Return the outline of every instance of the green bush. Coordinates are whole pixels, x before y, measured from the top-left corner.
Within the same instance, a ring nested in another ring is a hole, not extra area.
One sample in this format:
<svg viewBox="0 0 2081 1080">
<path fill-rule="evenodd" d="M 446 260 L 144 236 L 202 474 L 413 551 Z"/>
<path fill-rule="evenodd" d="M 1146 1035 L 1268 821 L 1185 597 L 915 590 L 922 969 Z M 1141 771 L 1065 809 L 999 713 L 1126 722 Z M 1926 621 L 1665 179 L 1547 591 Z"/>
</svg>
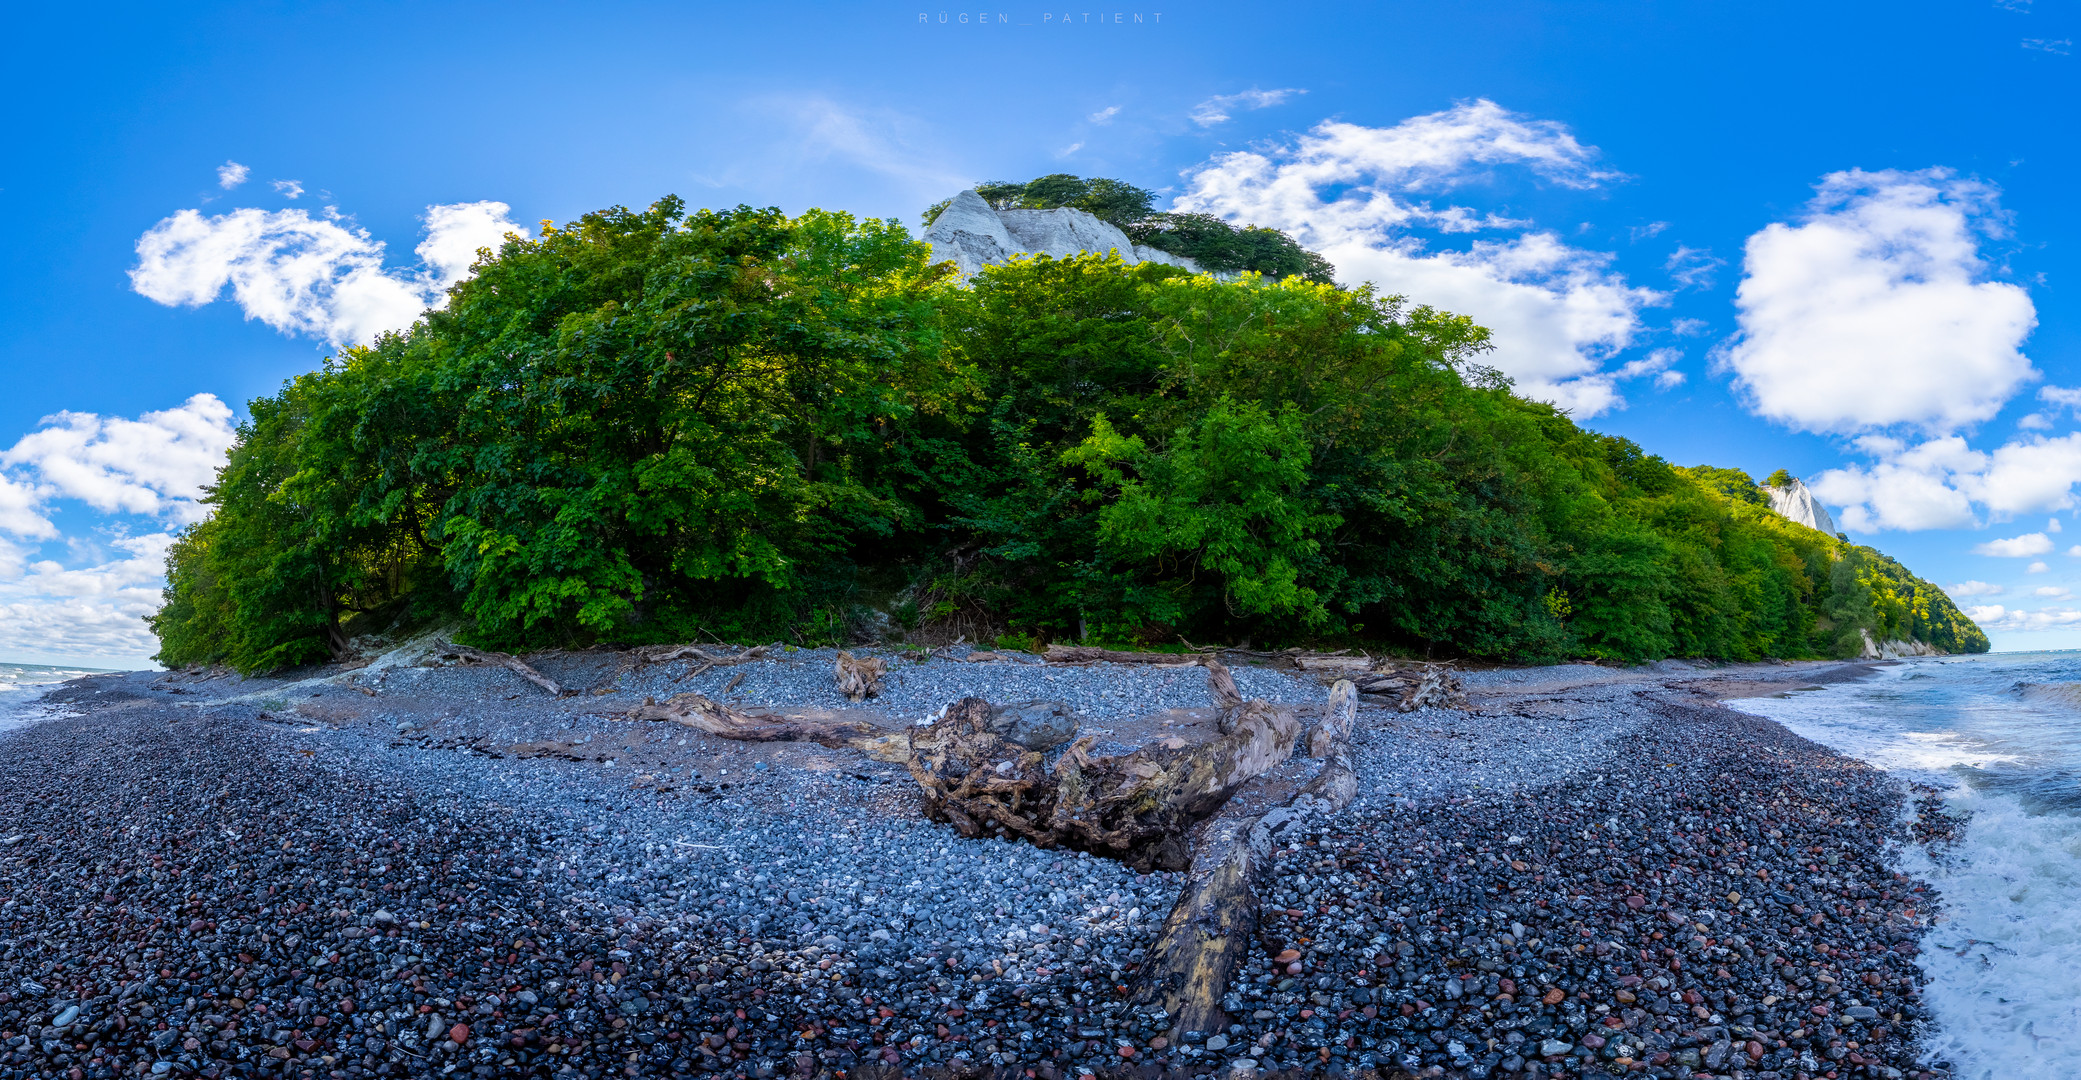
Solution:
<svg viewBox="0 0 2081 1080">
<path fill-rule="evenodd" d="M 1910 635 L 1951 651 L 1985 650 L 1985 637 L 1941 594 L 1887 558 L 1777 518 L 1746 474 L 1675 468 L 1626 441 L 1586 431 L 1481 365 L 1489 334 L 1464 318 L 1295 274 L 1222 280 L 1110 256 L 1016 260 L 960 285 L 894 222 L 744 208 L 689 214 L 672 198 L 641 212 L 606 210 L 532 240 L 510 240 L 411 330 L 350 350 L 258 402 L 209 498 L 212 514 L 172 548 L 165 605 L 153 621 L 164 663 L 228 662 L 251 671 L 337 656 L 351 631 L 455 620 L 468 640 L 496 647 L 723 638 L 841 644 L 884 622 L 906 632 L 945 623 L 1016 648 L 1067 639 L 1136 643 L 1219 640 L 1360 642 L 1400 651 L 1503 659 L 1824 656 Z"/>
</svg>

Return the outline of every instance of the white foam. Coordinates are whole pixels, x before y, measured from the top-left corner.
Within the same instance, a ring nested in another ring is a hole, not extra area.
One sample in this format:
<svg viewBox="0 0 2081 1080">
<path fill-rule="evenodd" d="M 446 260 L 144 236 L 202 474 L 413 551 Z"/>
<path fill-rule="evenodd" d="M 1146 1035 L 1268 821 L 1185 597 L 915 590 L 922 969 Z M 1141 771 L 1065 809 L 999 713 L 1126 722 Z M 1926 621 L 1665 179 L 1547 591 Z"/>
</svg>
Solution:
<svg viewBox="0 0 2081 1080">
<path fill-rule="evenodd" d="M 1931 979 L 1924 998 L 1940 1025 L 1928 1040 L 1932 1059 L 1952 1061 L 1956 1080 L 2014 1080 L 2081 1077 L 2081 914 L 2081 818 L 2061 814 L 2031 815 L 2011 796 L 1985 794 L 1960 785 L 1948 796 L 1953 809 L 1973 814 L 1964 844 L 1945 863 L 1932 863 L 1918 848 L 1903 853 L 1902 868 L 1934 883 L 1944 901 L 1943 918 L 1924 939 L 1920 963 Z"/>
<path fill-rule="evenodd" d="M 2009 740 L 2017 729 L 2035 727 L 2048 739 L 2064 740 L 2071 729 L 2033 724 L 2028 705 L 1983 694 L 1945 699 L 1947 676 L 1967 676 L 1964 667 L 1905 682 L 1906 669 L 1892 669 L 1871 682 L 1776 698 L 1732 700 L 1727 705 L 1777 720 L 1794 733 L 1885 769 L 1944 786 L 1951 811 L 1972 815 L 1961 841 L 1937 862 L 1917 847 L 1898 852 L 1899 869 L 1930 881 L 1941 898 L 1940 920 L 1925 937 L 1919 963 L 1930 980 L 1923 997 L 1937 1024 L 1927 1036 L 1928 1061 L 1950 1061 L 1957 1080 L 2026 1080 L 2081 1077 L 2081 816 L 2028 813 L 2014 796 L 1981 791 L 1957 782 L 1953 768 L 2023 763 L 2024 758 L 1990 747 L 1986 735 L 1945 729 L 1962 721 Z"/>
</svg>

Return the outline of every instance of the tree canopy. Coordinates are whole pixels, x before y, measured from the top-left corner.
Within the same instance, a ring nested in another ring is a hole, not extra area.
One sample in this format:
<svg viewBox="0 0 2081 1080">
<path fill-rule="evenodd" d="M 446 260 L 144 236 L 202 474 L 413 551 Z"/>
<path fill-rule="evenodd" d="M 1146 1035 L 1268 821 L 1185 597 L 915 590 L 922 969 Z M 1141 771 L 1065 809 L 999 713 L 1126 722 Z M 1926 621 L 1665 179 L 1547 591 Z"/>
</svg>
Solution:
<svg viewBox="0 0 2081 1080">
<path fill-rule="evenodd" d="M 164 663 L 228 662 L 248 671 L 327 659 L 358 633 L 454 621 L 474 643 L 500 647 L 727 638 L 827 643 L 961 625 L 1049 640 L 1343 642 L 1427 655 L 1506 659 L 1829 656 L 1856 653 L 1864 639 L 1916 638 L 1950 651 L 1985 650 L 1986 638 L 1944 595 L 1881 554 L 1785 521 L 1745 473 L 1672 466 L 1628 441 L 1587 431 L 1479 363 L 1490 335 L 1467 319 L 1362 289 L 1247 273 L 1231 281 L 1111 256 L 1019 259 L 960 284 L 894 221 L 747 208 L 691 213 L 669 197 L 641 212 L 615 208 L 491 251 L 443 308 L 256 401 L 208 501 L 212 514 L 173 546 L 164 607 L 153 619 Z"/>
</svg>

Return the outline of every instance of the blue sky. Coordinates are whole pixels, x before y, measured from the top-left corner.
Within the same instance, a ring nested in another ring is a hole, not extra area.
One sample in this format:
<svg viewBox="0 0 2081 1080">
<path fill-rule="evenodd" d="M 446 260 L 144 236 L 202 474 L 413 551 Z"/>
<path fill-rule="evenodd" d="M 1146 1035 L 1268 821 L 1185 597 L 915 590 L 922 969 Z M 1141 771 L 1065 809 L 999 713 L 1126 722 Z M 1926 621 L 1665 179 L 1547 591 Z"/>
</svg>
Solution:
<svg viewBox="0 0 2081 1080">
<path fill-rule="evenodd" d="M 197 513 L 193 499 L 242 406 L 370 328 L 405 319 L 497 231 L 675 193 L 698 205 L 819 206 L 905 219 L 971 181 L 1065 172 L 1128 178 L 1187 206 L 1290 229 L 1331 256 L 1343 274 L 1470 314 L 1498 330 L 1497 363 L 1533 391 L 1672 460 L 1805 475 L 1854 534 L 1960 593 L 2002 648 L 2081 647 L 2081 529 L 2072 516 L 2081 469 L 2081 386 L 2075 68 L 2081 16 L 2072 0 L 1900 4 L 1504 3 L 1331 5 L 1150 4 L 1104 13 L 1019 6 L 814 5 L 257 4 L 18 9 L 0 49 L 0 98 L 9 104 L 0 198 L 12 235 L 0 262 L 0 660 L 140 664 L 165 536 Z"/>
</svg>

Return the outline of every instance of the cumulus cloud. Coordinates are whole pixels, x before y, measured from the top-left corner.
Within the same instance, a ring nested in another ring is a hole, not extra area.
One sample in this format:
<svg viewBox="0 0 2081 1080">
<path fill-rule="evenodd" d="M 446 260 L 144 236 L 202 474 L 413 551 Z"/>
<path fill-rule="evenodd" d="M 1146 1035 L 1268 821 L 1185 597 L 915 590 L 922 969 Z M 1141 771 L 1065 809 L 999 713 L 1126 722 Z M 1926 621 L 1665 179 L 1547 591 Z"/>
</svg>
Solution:
<svg viewBox="0 0 2081 1080">
<path fill-rule="evenodd" d="M 1994 595 L 1999 595 L 2005 591 L 2003 586 L 1975 580 L 1969 580 L 1945 587 L 1944 592 L 1955 598 L 1961 598 Z"/>
<path fill-rule="evenodd" d="M 274 180 L 271 185 L 277 192 L 292 200 L 301 196 L 304 192 L 303 186 L 296 180 Z"/>
<path fill-rule="evenodd" d="M 152 515 L 183 525 L 201 518 L 198 500 L 214 476 L 233 440 L 230 409 L 214 395 L 197 394 L 176 408 L 146 413 L 136 419 L 108 418 L 89 413 L 62 412 L 44 419 L 42 428 L 25 436 L 0 455 L 0 465 L 14 474 L 0 473 L 0 484 L 31 493 L 34 501 L 22 507 L 12 503 L 8 487 L 0 487 L 0 527 L 29 538 L 55 535 L 38 507 L 54 498 L 76 499 L 101 512 Z"/>
<path fill-rule="evenodd" d="M 51 658 L 75 657 L 84 663 L 135 663 L 157 651 L 157 643 L 142 620 L 160 607 L 165 553 L 174 538 L 168 531 L 111 540 L 95 560 L 70 569 L 53 560 L 0 560 L 0 655 Z"/>
<path fill-rule="evenodd" d="M 2071 595 L 2070 589 L 2060 586 L 2041 586 L 2033 590 L 2033 595 L 2043 598 L 2065 598 Z"/>
<path fill-rule="evenodd" d="M 2012 609 L 1996 604 L 1970 607 L 1965 610 L 1966 615 L 1985 630 L 2016 631 L 2039 631 L 2065 628 L 2081 622 L 2081 611 L 2069 608 L 2045 608 L 2034 611 Z"/>
<path fill-rule="evenodd" d="M 529 234 L 508 219 L 508 204 L 490 201 L 429 207 L 426 216 L 427 237 L 416 249 L 424 265 L 418 272 L 384 267 L 385 244 L 329 213 L 316 217 L 301 208 L 271 212 L 246 208 L 207 218 L 198 210 L 182 210 L 152 227 L 136 243 L 140 264 L 129 273 L 134 291 L 163 305 L 197 307 L 214 301 L 227 290 L 249 319 L 257 319 L 282 332 L 313 336 L 334 344 L 365 342 L 383 332 L 407 327 L 424 309 L 442 303 L 444 290 L 466 275 L 478 247 L 497 247 L 506 233 Z"/>
<path fill-rule="evenodd" d="M 1305 89 L 1289 88 L 1263 90 L 1253 89 L 1234 94 L 1213 96 L 1199 103 L 1189 113 L 1191 119 L 1203 127 L 1210 127 L 1231 119 L 1233 112 L 1240 110 L 1255 110 L 1279 105 L 1294 96 L 1307 93 Z"/>
<path fill-rule="evenodd" d="M 2026 573 L 2031 574 L 2037 574 L 2049 572 L 2050 568 L 2048 564 L 2042 561 L 2033 561 L 2026 569 Z"/>
<path fill-rule="evenodd" d="M 0 538 L 0 656 L 79 657 L 82 661 L 137 662 L 157 649 L 141 619 L 158 608 L 165 553 L 177 527 L 202 518 L 201 499 L 234 439 L 231 410 L 211 394 L 198 394 L 177 406 L 128 418 L 73 412 L 55 413 L 0 454 L 0 531 L 12 536 Z M 101 516 L 92 528 L 60 530 L 55 519 L 66 503 L 77 503 Z M 69 552 L 67 563 L 38 556 L 46 541 Z"/>
<path fill-rule="evenodd" d="M 1722 357 L 1755 412 L 1793 427 L 1818 432 L 1851 432 L 1899 425 L 1942 433 L 1991 417 L 2035 372 L 2019 348 L 2037 323 L 2032 300 L 2021 286 L 1992 280 L 1979 248 L 1983 238 L 2001 234 L 1995 187 L 1932 168 L 1917 172 L 1851 170 L 1826 176 L 1799 222 L 1772 224 L 1749 238 L 1737 300 L 1739 330 Z"/>
<path fill-rule="evenodd" d="M 1991 540 L 1975 546 L 1974 553 L 1987 556 L 2011 558 L 2031 557 L 2048 553 L 2054 549 L 2049 537 L 2042 533 L 2027 533 L 2016 537 Z"/>
<path fill-rule="evenodd" d="M 1332 262 L 1345 282 L 1372 281 L 1384 290 L 1471 317 L 1494 331 L 1497 348 L 1486 360 L 1516 379 L 1519 390 L 1588 416 L 1620 404 L 1615 373 L 1603 365 L 1637 338 L 1642 309 L 1667 299 L 1655 291 L 1631 286 L 1611 268 L 1612 254 L 1572 247 L 1551 231 L 1527 230 L 1528 223 L 1458 205 L 1435 205 L 1424 198 L 1481 183 L 1502 168 L 1517 169 L 1562 188 L 1591 189 L 1618 178 L 1563 126 L 1513 113 L 1483 99 L 1379 129 L 1335 121 L 1322 123 L 1289 145 L 1225 154 L 1193 173 L 1175 208 L 1285 230 Z M 1433 250 L 1415 229 L 1446 234 L 1511 229 L 1516 235 L 1471 241 L 1464 249 Z"/>
<path fill-rule="evenodd" d="M 220 189 L 229 190 L 237 187 L 247 179 L 250 173 L 249 167 L 228 159 L 224 164 L 218 167 L 217 174 Z"/>
<path fill-rule="evenodd" d="M 1808 483 L 1825 504 L 1845 507 L 1838 519 L 1852 532 L 1968 527 L 1982 521 L 2004 520 L 2021 514 L 2076 509 L 2075 485 L 2081 484 L 2081 432 L 2055 437 L 2027 433 L 1987 453 L 1972 449 L 1961 436 L 1947 436 L 1910 447 L 1899 440 L 1881 436 L 1861 438 L 1857 444 L 1880 459 L 1868 465 L 1855 464 L 1822 473 Z"/>
</svg>

